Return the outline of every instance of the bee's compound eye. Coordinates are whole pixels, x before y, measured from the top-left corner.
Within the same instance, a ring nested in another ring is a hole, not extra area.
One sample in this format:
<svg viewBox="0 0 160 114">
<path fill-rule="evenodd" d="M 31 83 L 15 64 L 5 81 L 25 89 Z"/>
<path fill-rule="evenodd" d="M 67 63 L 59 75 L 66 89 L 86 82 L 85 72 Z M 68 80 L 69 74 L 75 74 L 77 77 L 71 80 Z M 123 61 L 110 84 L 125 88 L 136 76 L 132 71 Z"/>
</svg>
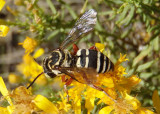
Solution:
<svg viewBox="0 0 160 114">
<path fill-rule="evenodd" d="M 53 78 L 57 76 L 57 75 L 51 72 L 49 72 L 47 73 L 46 71 L 45 75 L 46 77 Z"/>
<path fill-rule="evenodd" d="M 56 52 L 52 52 L 51 56 L 49 56 L 50 63 L 51 67 L 52 65 L 56 65 L 59 64 L 60 54 L 60 52 L 58 51 L 54 51 Z"/>
</svg>

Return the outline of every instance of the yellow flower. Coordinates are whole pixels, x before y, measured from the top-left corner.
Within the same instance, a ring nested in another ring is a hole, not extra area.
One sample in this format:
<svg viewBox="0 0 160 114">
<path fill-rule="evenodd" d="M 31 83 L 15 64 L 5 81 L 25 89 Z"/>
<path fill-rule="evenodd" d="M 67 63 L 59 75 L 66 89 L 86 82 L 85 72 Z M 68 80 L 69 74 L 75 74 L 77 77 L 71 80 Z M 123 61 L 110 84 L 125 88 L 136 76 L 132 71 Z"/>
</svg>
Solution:
<svg viewBox="0 0 160 114">
<path fill-rule="evenodd" d="M 1 93 L 8 102 L 10 105 L 10 106 L 5 107 L 7 108 L 3 107 L 0 107 L 1 111 L 0 109 L 0 112 L 4 114 L 9 114 L 13 112 L 14 107 L 10 97 L 9 98 L 9 93 L 2 78 L 1 76 L 0 78 L 0 91 Z"/>
<path fill-rule="evenodd" d="M 52 114 L 58 114 L 59 111 L 58 110 L 56 106 L 46 98 L 45 97 L 41 95 L 37 95 L 33 101 L 34 103 L 37 107 L 45 112 Z"/>
<path fill-rule="evenodd" d="M 4 25 L 0 25 L 0 37 L 5 37 L 7 34 L 9 30 L 9 27 L 8 27 Z"/>
<path fill-rule="evenodd" d="M 60 95 L 62 101 L 60 102 L 61 101 L 56 102 L 59 104 L 59 110 L 65 110 L 63 111 L 67 112 L 71 109 L 71 105 L 67 103 L 67 101 L 68 103 L 67 98 L 65 98 L 62 94 L 61 92 Z M 65 94 L 64 93 L 64 95 L 65 95 Z"/>
<path fill-rule="evenodd" d="M 51 113 L 58 114 L 58 110 L 56 106 L 46 98 L 44 96 L 40 95 L 34 96 L 36 95 L 32 95 L 31 91 L 27 90 L 25 87 L 21 86 L 12 91 L 12 93 L 9 93 L 6 87 L 2 78 L 1 76 L 0 79 L 0 91 L 6 100 L 9 102 L 10 106 L 4 107 L 0 107 L 0 113 L 3 114 L 9 114 L 13 113 L 18 114 L 24 113 L 25 114 L 29 114 L 33 112 L 38 113 L 40 110 L 43 113 Z"/>
<path fill-rule="evenodd" d="M 126 95 L 121 98 L 118 98 L 116 103 L 113 104 L 105 107 L 100 110 L 99 113 L 100 114 L 105 114 L 106 111 L 106 114 L 111 114 L 109 113 L 114 112 L 116 114 L 129 114 L 127 113 L 134 114 L 153 114 L 153 112 L 152 111 L 147 109 L 143 107 L 141 107 L 141 104 L 139 100 L 134 97 L 131 96 L 127 94 L 124 94 Z"/>
<path fill-rule="evenodd" d="M 72 106 L 74 111 L 75 111 L 75 114 L 80 114 L 81 112 L 81 102 L 82 100 L 81 96 L 83 92 L 81 91 L 85 91 L 83 90 L 87 87 L 85 86 L 87 85 L 79 83 L 75 81 L 73 81 L 71 85 L 71 86 L 75 86 L 73 88 L 68 90 L 69 95 L 70 97 L 69 98 L 71 101 Z"/>
<path fill-rule="evenodd" d="M 86 107 L 89 114 L 90 112 L 94 107 L 94 103 L 96 96 L 96 90 L 90 87 L 88 87 L 84 93 L 85 97 L 85 109 Z"/>
<path fill-rule="evenodd" d="M 15 108 L 13 113 L 15 113 L 19 114 L 23 112 L 24 113 L 31 113 L 32 111 L 36 111 L 38 110 L 35 106 L 32 101 L 35 97 L 36 96 L 32 95 L 31 91 L 27 90 L 25 87 L 21 86 L 12 91 L 12 93 L 10 95 L 11 99 L 12 97 L 13 103 Z"/>
<path fill-rule="evenodd" d="M 33 39 L 29 37 L 26 37 L 26 38 L 23 43 L 19 43 L 20 46 L 21 44 L 26 51 L 25 52 L 29 54 L 30 53 L 34 51 L 37 45 L 37 42 Z"/>
<path fill-rule="evenodd" d="M 18 65 L 17 68 L 18 70 L 28 78 L 28 77 L 32 77 L 30 79 L 30 81 L 33 81 L 36 76 L 42 72 L 43 72 L 43 70 L 42 66 L 41 66 L 35 61 L 31 55 L 25 54 L 23 57 L 23 62 Z M 36 81 L 35 83 L 42 85 L 46 84 L 47 82 L 47 80 L 44 74 L 42 74 Z M 44 53 L 44 50 L 41 48 L 37 50 L 34 54 L 35 59 L 40 56 Z"/>
<path fill-rule="evenodd" d="M 42 113 L 51 113 L 58 114 L 58 110 L 56 106 L 46 98 L 44 96 L 40 95 L 34 96 L 36 95 L 32 95 L 31 91 L 26 89 L 25 87 L 21 86 L 12 91 L 12 93 L 9 93 L 6 87 L 2 78 L 1 76 L 0 78 L 0 91 L 6 100 L 9 102 L 10 106 L 4 107 L 0 107 L 0 113 L 3 114 L 10 114 L 14 113 L 15 114 L 19 114 L 23 113 L 25 114 L 29 114 L 33 112 L 37 113 L 41 112 Z"/>
<path fill-rule="evenodd" d="M 122 95 L 123 95 L 124 92 L 127 92 L 129 94 L 132 88 L 136 86 L 138 84 L 140 84 L 138 83 L 142 80 L 140 79 L 135 75 L 132 75 L 132 76 L 125 78 L 127 77 L 123 77 L 123 79 L 121 79 L 117 85 L 117 88 Z"/>
</svg>

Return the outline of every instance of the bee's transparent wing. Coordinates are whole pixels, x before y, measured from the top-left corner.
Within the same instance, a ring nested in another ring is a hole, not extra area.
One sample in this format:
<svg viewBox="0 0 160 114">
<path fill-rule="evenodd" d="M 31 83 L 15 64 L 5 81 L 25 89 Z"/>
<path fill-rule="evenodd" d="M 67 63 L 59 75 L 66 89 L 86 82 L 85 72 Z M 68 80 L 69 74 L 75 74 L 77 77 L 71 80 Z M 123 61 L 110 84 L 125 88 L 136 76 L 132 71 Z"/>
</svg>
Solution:
<svg viewBox="0 0 160 114">
<path fill-rule="evenodd" d="M 63 42 L 60 47 L 62 49 L 64 49 L 69 45 L 81 38 L 81 37 L 79 36 L 84 35 L 93 30 L 95 23 L 96 25 L 97 16 L 97 12 L 95 10 L 91 9 L 90 10 L 85 12 L 77 21 L 75 24 L 75 25 L 71 30 L 68 35 Z"/>
</svg>

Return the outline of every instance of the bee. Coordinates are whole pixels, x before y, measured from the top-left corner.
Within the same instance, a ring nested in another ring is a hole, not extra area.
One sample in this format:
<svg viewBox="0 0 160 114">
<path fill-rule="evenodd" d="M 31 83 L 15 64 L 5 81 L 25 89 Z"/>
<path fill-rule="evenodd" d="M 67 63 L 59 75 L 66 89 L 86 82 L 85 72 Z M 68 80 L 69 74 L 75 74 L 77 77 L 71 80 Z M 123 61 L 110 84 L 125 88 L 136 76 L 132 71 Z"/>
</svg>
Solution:
<svg viewBox="0 0 160 114">
<path fill-rule="evenodd" d="M 83 36 L 87 34 L 93 30 L 97 20 L 97 12 L 93 9 L 89 9 L 91 10 L 86 11 L 77 21 L 74 26 L 71 30 L 58 49 L 53 50 L 51 54 L 43 59 L 43 67 L 44 71 L 35 78 L 35 80 L 26 88 L 29 88 L 40 75 L 44 73 L 45 75 L 51 77 L 49 78 L 53 78 L 59 75 L 65 74 L 71 77 L 70 79 L 65 81 L 66 82 L 65 86 L 69 85 L 73 80 L 79 81 L 78 82 L 86 84 L 98 90 L 102 91 L 108 96 L 109 96 L 103 89 L 93 84 L 97 81 L 96 79 L 99 73 L 103 73 L 108 72 L 111 70 L 114 70 L 114 65 L 109 58 L 99 51 L 94 47 L 92 47 L 89 49 L 80 49 L 75 45 L 73 45 L 73 48 L 74 52 L 72 53 L 65 49 L 70 45 L 73 44 L 78 40 L 80 40 Z M 111 97 L 110 98 L 113 100 Z"/>
</svg>

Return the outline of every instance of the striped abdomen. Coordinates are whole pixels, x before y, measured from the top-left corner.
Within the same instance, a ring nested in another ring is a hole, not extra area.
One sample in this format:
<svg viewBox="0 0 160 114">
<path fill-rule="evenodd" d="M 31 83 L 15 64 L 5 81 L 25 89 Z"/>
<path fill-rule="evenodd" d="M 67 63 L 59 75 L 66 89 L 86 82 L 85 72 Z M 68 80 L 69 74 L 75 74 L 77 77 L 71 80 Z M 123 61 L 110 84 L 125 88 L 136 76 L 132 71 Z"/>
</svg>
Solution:
<svg viewBox="0 0 160 114">
<path fill-rule="evenodd" d="M 114 69 L 114 65 L 113 64 L 109 59 L 109 58 L 102 53 L 95 50 L 85 49 L 81 49 L 77 51 L 76 58 L 76 67 L 91 68 L 97 69 L 95 70 L 99 73 L 104 73 Z"/>
</svg>

